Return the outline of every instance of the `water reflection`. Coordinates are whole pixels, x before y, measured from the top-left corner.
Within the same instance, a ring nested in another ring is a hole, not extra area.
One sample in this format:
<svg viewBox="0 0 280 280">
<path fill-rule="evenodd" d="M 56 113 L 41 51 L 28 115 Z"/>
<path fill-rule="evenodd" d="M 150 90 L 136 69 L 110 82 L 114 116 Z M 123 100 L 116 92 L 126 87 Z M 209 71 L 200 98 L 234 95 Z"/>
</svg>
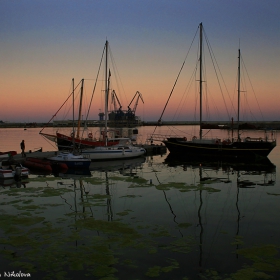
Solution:
<svg viewBox="0 0 280 280">
<path fill-rule="evenodd" d="M 190 159 L 182 161 L 168 157 L 155 156 L 114 162 L 97 162 L 92 164 L 88 173 L 74 172 L 61 174 L 57 177 L 46 178 L 47 181 L 30 181 L 26 189 L 6 188 L 2 190 L 3 199 L 2 207 L 9 215 L 13 209 L 15 218 L 29 211 L 27 218 L 44 218 L 44 223 L 37 224 L 38 230 L 44 229 L 51 244 L 45 244 L 44 238 L 37 246 L 37 251 L 42 253 L 41 264 L 36 257 L 28 259 L 29 247 L 36 239 L 31 235 L 30 244 L 22 244 L 20 250 L 25 253 L 20 260 L 36 265 L 39 271 L 44 268 L 50 256 L 55 255 L 58 273 L 63 272 L 71 278 L 73 267 L 82 267 L 79 271 L 86 279 L 85 274 L 91 275 L 91 279 L 113 276 L 124 280 L 129 270 L 131 279 L 149 279 L 156 276 L 160 279 L 238 279 L 243 270 L 246 275 L 245 264 L 247 270 L 259 272 L 261 268 L 255 269 L 258 247 L 263 255 L 267 246 L 279 246 L 279 219 L 275 213 L 279 212 L 279 191 L 276 182 L 276 168 L 270 161 L 249 163 L 243 162 L 216 162 L 205 159 Z M 27 223 L 20 228 L 25 237 L 32 233 Z M 269 264 L 279 261 L 277 257 L 272 258 L 268 250 L 268 257 L 265 261 Z M 250 256 L 244 254 L 244 250 L 250 250 Z M 73 242 L 75 248 L 69 246 L 69 240 Z M 14 232 L 9 231 L 8 239 Z M 111 261 L 104 264 L 109 256 Z M 26 220 L 16 220 L 18 224 Z M 15 193 L 19 199 L 14 199 Z M 93 274 L 97 271 L 102 274 Z"/>
<path fill-rule="evenodd" d="M 198 244 L 199 250 L 198 268 L 200 273 L 205 272 L 205 264 L 206 260 L 203 261 L 203 258 L 206 253 L 203 246 L 208 247 L 209 245 L 205 244 L 209 238 L 209 237 L 205 231 L 209 231 L 208 223 L 209 215 L 205 212 L 207 208 L 208 200 L 204 194 L 206 190 L 203 186 L 214 184 L 216 188 L 218 182 L 220 183 L 236 185 L 236 195 L 235 204 L 237 216 L 236 223 L 235 241 L 236 245 L 236 258 L 239 258 L 239 249 L 242 237 L 240 235 L 240 223 L 246 214 L 244 210 L 244 199 L 241 207 L 243 210 L 240 209 L 240 189 L 248 189 L 255 188 L 258 186 L 274 186 L 276 182 L 276 166 L 267 158 L 261 160 L 251 161 L 237 161 L 233 160 L 221 161 L 214 160 L 210 158 L 197 157 L 193 158 L 188 158 L 184 160 L 168 155 L 164 161 L 167 166 L 174 168 L 180 167 L 183 171 L 189 174 L 192 172 L 196 173 L 200 176 L 197 182 L 202 186 L 197 188 L 199 195 L 198 199 L 199 203 L 197 210 L 197 228 L 199 228 L 199 240 Z M 246 222 L 244 219 L 244 225 Z"/>
<path fill-rule="evenodd" d="M 140 158 L 130 159 L 92 162 L 88 170 L 79 170 L 69 169 L 65 172 L 56 174 L 54 175 L 63 180 L 61 181 L 56 184 L 72 188 L 73 186 L 74 198 L 74 208 L 69 200 L 69 199 L 63 197 L 64 202 L 69 205 L 71 210 L 74 210 L 75 213 L 83 213 L 84 217 L 88 217 L 87 212 L 87 206 L 91 214 L 90 217 L 93 217 L 93 211 L 91 205 L 93 197 L 96 199 L 106 200 L 107 221 L 113 221 L 114 214 L 112 208 L 112 195 L 110 189 L 110 179 L 117 174 L 134 178 L 138 178 L 138 170 L 141 170 L 144 162 L 146 161 L 146 157 L 138 157 Z M 96 183 L 101 186 L 104 186 L 105 195 L 100 195 L 94 194 L 96 190 L 93 187 Z M 82 209 L 78 212 L 78 205 L 82 205 Z M 100 176 L 105 179 L 102 180 L 98 180 L 99 175 Z M 105 204 L 100 203 L 101 206 Z"/>
<path fill-rule="evenodd" d="M 68 169 L 64 172 L 54 173 L 54 176 L 64 178 L 73 178 L 75 179 L 85 177 L 90 177 L 91 175 L 91 173 L 89 169 Z"/>
<path fill-rule="evenodd" d="M 25 180 L 16 180 L 13 178 L 9 178 L 7 179 L 0 179 L 0 186 L 4 187 L 3 188 L 7 187 L 14 188 L 26 188 L 26 184 L 29 183 Z"/>
<path fill-rule="evenodd" d="M 132 171 L 133 169 L 140 168 L 145 161 L 146 161 L 146 157 L 137 157 L 139 158 L 129 159 L 118 160 L 106 161 L 101 161 L 91 162 L 90 168 L 89 166 L 90 171 L 99 171 L 103 172 L 108 171 L 118 171 L 122 174 L 125 175 L 127 170 L 131 170 Z"/>
</svg>

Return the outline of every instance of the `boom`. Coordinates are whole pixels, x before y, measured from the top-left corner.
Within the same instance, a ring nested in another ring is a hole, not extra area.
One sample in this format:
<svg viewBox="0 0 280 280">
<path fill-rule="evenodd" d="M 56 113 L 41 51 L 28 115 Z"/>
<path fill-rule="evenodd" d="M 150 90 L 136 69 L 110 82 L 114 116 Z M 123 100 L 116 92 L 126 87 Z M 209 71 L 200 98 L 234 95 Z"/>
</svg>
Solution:
<svg viewBox="0 0 280 280">
<path fill-rule="evenodd" d="M 128 110 L 133 112 L 134 115 L 135 113 L 138 105 L 139 97 L 142 101 L 144 105 L 143 97 L 142 99 L 142 94 L 138 91 L 137 91 L 134 96 L 129 105 L 128 106 Z M 130 106 L 135 98 L 137 96 L 135 104 L 132 110 L 130 107 Z"/>
</svg>

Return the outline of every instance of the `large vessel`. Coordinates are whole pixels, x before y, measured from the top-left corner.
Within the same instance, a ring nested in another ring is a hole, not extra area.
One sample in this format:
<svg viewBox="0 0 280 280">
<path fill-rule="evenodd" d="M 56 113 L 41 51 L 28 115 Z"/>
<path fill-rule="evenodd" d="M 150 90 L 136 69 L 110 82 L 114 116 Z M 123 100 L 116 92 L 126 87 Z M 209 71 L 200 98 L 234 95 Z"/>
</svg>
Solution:
<svg viewBox="0 0 280 280">
<path fill-rule="evenodd" d="M 268 134 L 263 138 L 258 138 L 248 137 L 241 138 L 239 128 L 240 89 L 240 60 L 241 54 L 239 48 L 238 53 L 238 113 L 237 136 L 226 139 L 213 138 L 211 139 L 202 137 L 202 99 L 203 90 L 202 86 L 205 78 L 202 75 L 203 71 L 202 44 L 203 26 L 201 22 L 199 26 L 200 32 L 200 43 L 199 50 L 200 48 L 199 63 L 199 83 L 200 105 L 200 128 L 198 136 L 193 136 L 190 140 L 185 137 L 178 137 L 174 136 L 168 137 L 163 141 L 170 153 L 181 157 L 192 156 L 204 156 L 227 157 L 233 157 L 237 158 L 242 157 L 267 157 L 272 150 L 276 145 L 276 139 L 273 133 Z"/>
</svg>

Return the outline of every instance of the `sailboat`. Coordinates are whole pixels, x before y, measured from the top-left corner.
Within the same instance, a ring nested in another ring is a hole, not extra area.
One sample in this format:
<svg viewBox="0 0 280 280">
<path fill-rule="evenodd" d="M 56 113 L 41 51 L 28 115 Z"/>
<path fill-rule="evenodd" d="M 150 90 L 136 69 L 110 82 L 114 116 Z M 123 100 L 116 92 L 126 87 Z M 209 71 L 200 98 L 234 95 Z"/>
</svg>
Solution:
<svg viewBox="0 0 280 280">
<path fill-rule="evenodd" d="M 199 26 L 200 34 L 200 50 L 199 59 L 200 75 L 199 80 L 200 102 L 200 128 L 198 137 L 194 136 L 191 140 L 184 137 L 173 137 L 173 136 L 165 138 L 162 142 L 164 143 L 171 154 L 179 156 L 194 156 L 229 157 L 237 158 L 244 157 L 267 157 L 272 150 L 276 145 L 276 140 L 274 135 L 271 135 L 271 139 L 269 139 L 267 134 L 264 138 L 254 138 L 248 137 L 241 139 L 239 132 L 239 118 L 240 96 L 240 48 L 238 52 L 238 121 L 237 138 L 228 139 L 222 140 L 217 138 L 211 139 L 202 138 L 202 86 L 203 82 L 202 69 L 202 40 L 203 26 L 201 22 Z"/>
<path fill-rule="evenodd" d="M 51 141 L 56 143 L 58 150 L 64 151 L 65 150 L 88 148 L 96 147 L 105 145 L 105 139 L 103 136 L 96 138 L 91 132 L 87 132 L 85 136 L 81 135 L 81 116 L 83 100 L 83 89 L 84 79 L 82 79 L 80 83 L 73 89 L 71 93 L 57 111 L 49 121 L 45 127 L 43 127 L 39 134 Z M 73 117 L 73 130 L 69 134 L 61 133 L 58 131 L 54 134 L 45 133 L 43 130 L 50 125 L 49 124 L 63 107 L 72 95 L 73 101 L 73 110 L 74 108 L 74 94 L 75 90 L 81 82 L 81 91 L 79 103 L 79 115 L 78 117 L 76 130 L 75 132 L 74 125 L 74 114 Z M 112 139 L 107 140 L 107 146 L 115 145 L 120 143 L 121 138 Z"/>
<path fill-rule="evenodd" d="M 132 145 L 129 138 L 127 138 L 127 141 L 124 145 L 123 143 L 116 145 L 112 146 L 108 146 L 108 135 L 107 137 L 108 131 L 108 99 L 110 86 L 110 82 L 111 74 L 110 69 L 108 69 L 108 52 L 109 44 L 106 40 L 105 47 L 106 52 L 105 59 L 105 128 L 103 133 L 105 140 L 105 146 L 101 146 L 93 148 L 85 149 L 81 149 L 81 153 L 92 160 L 110 160 L 130 158 L 138 157 L 144 155 L 147 151 L 141 147 L 137 147 Z"/>
<path fill-rule="evenodd" d="M 75 141 L 74 134 L 75 136 L 74 119 L 74 79 L 72 79 L 73 91 L 73 124 L 72 141 L 73 145 L 72 149 L 72 153 L 68 151 L 60 152 L 54 156 L 47 159 L 51 161 L 51 162 L 60 163 L 66 164 L 68 168 L 89 168 L 91 161 L 91 160 L 78 153 L 77 152 L 75 148 Z M 81 89 L 81 96 L 83 92 L 83 84 L 84 80 L 82 78 Z M 81 110 L 79 110 L 79 122 L 78 127 L 79 127 L 80 121 Z M 79 129 L 78 130 L 77 136 L 79 137 Z"/>
</svg>

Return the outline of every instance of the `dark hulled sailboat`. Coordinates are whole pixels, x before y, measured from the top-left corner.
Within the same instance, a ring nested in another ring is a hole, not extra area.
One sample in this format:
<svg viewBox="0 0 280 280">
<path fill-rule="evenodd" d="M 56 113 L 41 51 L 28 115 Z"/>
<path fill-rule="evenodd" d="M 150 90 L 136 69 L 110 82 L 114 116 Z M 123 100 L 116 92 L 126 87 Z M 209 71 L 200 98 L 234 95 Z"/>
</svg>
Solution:
<svg viewBox="0 0 280 280">
<path fill-rule="evenodd" d="M 200 24 L 200 55 L 199 59 L 200 75 L 199 79 L 200 103 L 200 128 L 199 137 L 194 136 L 193 138 L 188 140 L 184 137 L 168 137 L 162 141 L 166 146 L 172 155 L 176 155 L 181 157 L 190 156 L 207 156 L 239 158 L 244 157 L 267 157 L 272 150 L 276 145 L 276 138 L 268 139 L 267 135 L 265 138 L 254 138 L 248 137 L 241 139 L 239 132 L 239 118 L 240 96 L 240 49 L 238 53 L 238 121 L 237 138 L 228 139 L 222 141 L 218 138 L 210 139 L 204 139 L 202 136 L 202 87 L 203 81 L 202 72 L 202 37 L 203 27 L 201 22 Z"/>
</svg>

